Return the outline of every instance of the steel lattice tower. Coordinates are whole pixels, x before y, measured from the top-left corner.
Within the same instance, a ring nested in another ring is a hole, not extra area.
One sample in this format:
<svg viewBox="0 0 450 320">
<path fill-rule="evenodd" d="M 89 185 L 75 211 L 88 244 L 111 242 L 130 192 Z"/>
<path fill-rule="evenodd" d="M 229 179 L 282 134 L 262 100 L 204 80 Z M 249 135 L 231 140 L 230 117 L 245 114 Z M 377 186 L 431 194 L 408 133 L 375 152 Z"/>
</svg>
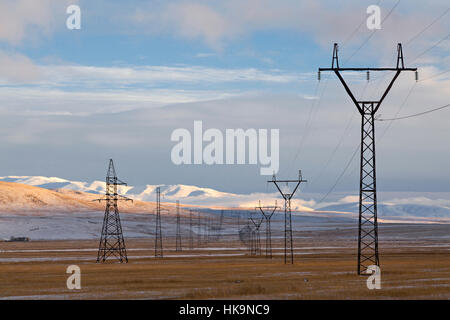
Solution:
<svg viewBox="0 0 450 320">
<path fill-rule="evenodd" d="M 161 194 L 160 187 L 156 187 L 156 222 L 155 243 L 155 257 L 163 257 L 162 237 L 161 226 L 161 203 L 160 198 Z"/>
<path fill-rule="evenodd" d="M 201 222 L 200 211 L 198 211 L 197 214 L 198 217 L 197 218 L 198 233 L 197 236 L 197 244 L 198 248 L 200 246 L 202 241 L 201 230 Z"/>
<path fill-rule="evenodd" d="M 104 199 L 97 199 L 94 201 L 106 201 L 106 205 L 98 253 L 97 262 L 105 262 L 109 256 L 114 256 L 118 258 L 120 262 L 128 262 L 126 250 L 117 203 L 119 200 L 132 201 L 131 199 L 118 195 L 117 190 L 117 185 L 125 185 L 127 184 L 121 181 L 117 178 L 112 158 L 110 159 L 106 179 L 106 193 Z"/>
<path fill-rule="evenodd" d="M 220 214 L 219 224 L 216 231 L 217 231 L 217 235 L 216 236 L 218 242 L 221 238 L 222 234 L 223 223 L 224 217 L 224 210 L 221 210 L 221 216 Z"/>
<path fill-rule="evenodd" d="M 189 212 L 189 227 L 190 225 L 189 232 L 189 248 L 192 250 L 194 247 L 193 228 L 193 216 L 192 209 L 190 209 Z"/>
<path fill-rule="evenodd" d="M 253 219 L 253 217 L 249 217 L 250 221 L 254 224 L 254 228 L 252 228 L 251 237 L 252 248 L 251 253 L 253 255 L 261 255 L 261 249 L 260 234 L 259 230 L 261 225 L 264 218 L 262 215 L 257 218 Z"/>
<path fill-rule="evenodd" d="M 292 265 L 294 261 L 293 245 L 292 230 L 291 207 L 291 200 L 297 190 L 299 186 L 302 182 L 307 182 L 307 180 L 303 180 L 301 170 L 299 170 L 299 180 L 276 180 L 275 174 L 270 182 L 274 183 L 283 198 L 285 203 L 284 207 L 285 215 L 285 234 L 284 263 L 286 264 L 289 259 Z M 295 183 L 295 186 L 292 192 L 289 193 L 283 192 L 280 186 L 281 183 L 286 183 L 286 187 L 288 187 L 289 183 Z"/>
<path fill-rule="evenodd" d="M 377 199 L 376 179 L 375 152 L 375 127 L 374 125 L 375 115 L 394 83 L 402 71 L 415 71 L 417 81 L 417 68 L 405 68 L 401 43 L 397 44 L 397 64 L 395 68 L 340 68 L 338 58 L 338 46 L 335 42 L 333 51 L 332 68 L 319 68 L 319 80 L 321 71 L 334 71 L 361 115 L 362 119 L 361 126 L 361 147 L 360 170 L 359 220 L 358 237 L 358 260 L 357 271 L 359 275 L 365 273 L 369 265 L 380 265 L 378 247 Z M 342 71 L 366 72 L 369 81 L 369 71 L 394 71 L 395 73 L 387 88 L 382 95 L 381 99 L 376 101 L 360 101 L 356 99 L 341 75 Z"/>
<path fill-rule="evenodd" d="M 274 213 L 277 209 L 277 204 L 275 201 L 275 206 L 261 206 L 261 202 L 259 202 L 259 206 L 256 208 L 260 210 L 260 211 L 263 216 L 264 216 L 266 224 L 266 258 L 268 258 L 272 259 L 272 252 L 271 233 L 271 219 Z"/>
<path fill-rule="evenodd" d="M 177 214 L 176 219 L 176 251 L 182 251 L 181 236 L 181 227 L 180 222 L 181 224 L 180 217 L 180 204 L 178 200 L 176 202 L 176 210 Z"/>
<path fill-rule="evenodd" d="M 202 219 L 203 223 L 204 230 L 203 237 L 204 237 L 203 239 L 205 244 L 208 244 L 209 236 L 209 228 L 208 230 L 209 224 L 209 217 L 205 217 Z"/>
</svg>

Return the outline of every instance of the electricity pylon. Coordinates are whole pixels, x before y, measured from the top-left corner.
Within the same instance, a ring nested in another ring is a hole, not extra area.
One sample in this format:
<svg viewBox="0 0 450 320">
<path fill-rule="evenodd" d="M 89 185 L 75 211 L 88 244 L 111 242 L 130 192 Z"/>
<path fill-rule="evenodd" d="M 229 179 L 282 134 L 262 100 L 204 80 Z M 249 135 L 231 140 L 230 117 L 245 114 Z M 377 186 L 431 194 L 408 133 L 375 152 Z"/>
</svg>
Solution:
<svg viewBox="0 0 450 320">
<path fill-rule="evenodd" d="M 193 211 L 191 208 L 189 211 L 189 227 L 190 225 L 189 231 L 189 248 L 192 250 L 194 247 L 193 230 Z"/>
<path fill-rule="evenodd" d="M 176 251 L 182 251 L 181 237 L 181 233 L 180 216 L 180 204 L 178 200 L 176 202 L 176 214 L 177 212 L 176 221 Z"/>
<path fill-rule="evenodd" d="M 302 182 L 307 182 L 307 180 L 303 180 L 301 170 L 299 170 L 299 178 L 296 180 L 277 180 L 274 173 L 272 180 L 267 182 L 272 182 L 277 188 L 284 200 L 285 222 L 285 232 L 284 261 L 285 265 L 289 259 L 292 265 L 294 261 L 293 244 L 292 231 L 291 206 L 291 200 L 297 190 L 299 186 Z M 287 192 L 282 190 L 280 186 L 281 183 L 286 183 L 286 189 L 289 185 L 289 183 L 294 183 L 295 185 L 292 192 Z"/>
<path fill-rule="evenodd" d="M 264 220 L 264 216 L 262 215 L 256 218 L 257 217 L 253 218 L 250 214 L 249 220 L 250 219 L 254 226 L 252 230 L 251 236 L 252 242 L 252 247 L 251 254 L 254 255 L 261 255 L 261 250 L 260 235 L 259 231 L 263 220 Z"/>
<path fill-rule="evenodd" d="M 104 199 L 97 199 L 93 201 L 106 201 L 106 205 L 98 253 L 97 262 L 105 262 L 109 256 L 114 256 L 118 258 L 120 262 L 128 262 L 125 244 L 120 219 L 117 202 L 120 200 L 131 201 L 133 200 L 117 194 L 117 185 L 125 185 L 127 184 L 121 181 L 117 178 L 112 158 L 110 159 L 106 179 L 106 193 Z"/>
<path fill-rule="evenodd" d="M 201 222 L 200 211 L 198 211 L 197 214 L 197 225 L 198 229 L 197 238 L 197 247 L 201 247 L 200 246 L 202 242 L 201 229 Z"/>
<path fill-rule="evenodd" d="M 163 257 L 162 239 L 161 226 L 161 203 L 160 198 L 161 194 L 160 187 L 156 187 L 156 221 L 155 242 L 155 257 Z"/>
<path fill-rule="evenodd" d="M 222 235 L 223 222 L 224 218 L 224 210 L 221 210 L 221 213 L 218 226 L 216 228 L 217 235 L 216 236 L 216 240 L 219 241 Z"/>
<path fill-rule="evenodd" d="M 398 42 L 397 49 L 397 63 L 395 68 L 340 68 L 338 58 L 338 46 L 335 42 L 333 51 L 332 68 L 319 68 L 319 81 L 321 71 L 334 71 L 361 115 L 362 119 L 361 128 L 361 147 L 360 170 L 359 220 L 358 237 L 358 263 L 357 270 L 358 274 L 365 274 L 369 265 L 380 265 L 378 247 L 377 199 L 376 184 L 375 157 L 375 127 L 374 125 L 375 115 L 394 83 L 402 71 L 415 71 L 417 81 L 417 68 L 405 68 L 402 49 L 402 45 Z M 368 81 L 370 71 L 394 71 L 395 74 L 379 100 L 367 101 L 361 101 L 356 99 L 340 73 L 345 71 L 358 72 L 366 72 Z"/>
<path fill-rule="evenodd" d="M 275 202 L 275 206 L 261 206 L 261 201 L 259 201 L 259 206 L 257 207 L 258 208 L 265 219 L 266 225 L 266 258 L 268 258 L 272 259 L 272 253 L 271 234 L 271 219 L 275 211 L 278 209 L 276 201 Z"/>
</svg>

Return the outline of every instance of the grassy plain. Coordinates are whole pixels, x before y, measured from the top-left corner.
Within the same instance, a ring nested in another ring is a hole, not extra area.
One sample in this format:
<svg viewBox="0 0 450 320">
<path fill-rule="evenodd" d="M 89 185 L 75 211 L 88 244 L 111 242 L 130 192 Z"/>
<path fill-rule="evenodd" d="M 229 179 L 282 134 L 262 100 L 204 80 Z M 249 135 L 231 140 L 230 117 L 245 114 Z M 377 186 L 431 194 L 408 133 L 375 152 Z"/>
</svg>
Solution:
<svg viewBox="0 0 450 320">
<path fill-rule="evenodd" d="M 127 239 L 129 264 L 109 263 L 101 264 L 95 263 L 97 242 L 89 240 L 65 241 L 32 241 L 28 243 L 0 242 L 0 298 L 13 299 L 450 299 L 450 240 L 389 240 L 380 242 L 382 290 L 369 290 L 366 285 L 367 276 L 356 276 L 356 244 L 354 240 L 335 240 L 320 237 L 312 243 L 310 239 L 295 239 L 296 252 L 294 265 L 284 265 L 281 239 L 276 239 L 273 244 L 274 258 L 269 260 L 264 257 L 264 241 L 262 241 L 262 256 L 250 256 L 248 251 L 239 241 L 230 239 L 202 245 L 191 250 L 185 247 L 181 252 L 175 252 L 173 239 L 165 239 L 164 259 L 154 259 L 153 239 Z M 81 290 L 68 290 L 66 286 L 66 267 L 76 263 L 81 269 Z"/>
</svg>

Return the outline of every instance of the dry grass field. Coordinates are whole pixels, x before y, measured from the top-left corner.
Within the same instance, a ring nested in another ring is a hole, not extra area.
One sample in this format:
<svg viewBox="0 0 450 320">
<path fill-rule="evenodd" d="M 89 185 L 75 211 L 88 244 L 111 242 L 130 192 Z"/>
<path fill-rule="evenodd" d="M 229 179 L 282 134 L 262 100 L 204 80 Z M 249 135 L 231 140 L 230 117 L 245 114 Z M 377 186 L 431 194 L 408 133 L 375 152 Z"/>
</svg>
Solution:
<svg viewBox="0 0 450 320">
<path fill-rule="evenodd" d="M 368 290 L 366 284 L 367 276 L 356 276 L 356 242 L 348 240 L 329 240 L 320 238 L 315 241 L 296 239 L 295 265 L 284 265 L 281 240 L 275 241 L 274 259 L 265 259 L 264 254 L 259 257 L 250 256 L 240 242 L 231 240 L 212 243 L 190 250 L 184 247 L 182 252 L 175 252 L 173 241 L 165 239 L 164 259 L 154 259 L 153 239 L 127 239 L 129 264 L 112 263 L 95 264 L 97 241 L 33 241 L 28 243 L 0 242 L 0 297 L 8 299 L 450 299 L 450 241 L 444 240 L 429 241 L 417 240 L 380 241 L 381 263 L 381 290 Z M 80 265 L 82 276 L 82 290 L 68 290 L 66 286 L 66 267 L 72 264 Z"/>
</svg>

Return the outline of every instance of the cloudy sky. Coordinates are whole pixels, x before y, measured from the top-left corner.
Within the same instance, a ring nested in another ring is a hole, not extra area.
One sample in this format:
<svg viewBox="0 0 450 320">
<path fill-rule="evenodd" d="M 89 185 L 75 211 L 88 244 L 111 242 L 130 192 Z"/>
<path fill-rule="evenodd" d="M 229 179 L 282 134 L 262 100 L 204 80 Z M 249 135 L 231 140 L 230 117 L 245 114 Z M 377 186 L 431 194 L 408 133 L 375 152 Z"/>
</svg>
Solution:
<svg viewBox="0 0 450 320">
<path fill-rule="evenodd" d="M 322 74 L 322 82 L 317 82 L 317 67 L 330 67 L 333 43 L 340 43 L 340 66 L 395 66 L 397 42 L 402 42 L 406 66 L 419 68 L 420 81 L 415 83 L 414 74 L 405 72 L 398 79 L 379 111 L 379 118 L 389 118 L 414 114 L 448 104 L 450 100 L 450 60 L 449 53 L 450 15 L 448 1 L 375 0 L 367 1 L 230 0 L 226 1 L 60 0 L 0 0 L 0 175 L 39 175 L 86 181 L 98 180 L 104 178 L 108 158 L 114 158 L 119 177 L 133 185 L 158 184 L 184 184 L 215 188 L 222 191 L 243 193 L 273 191 L 259 171 L 259 165 L 174 165 L 169 156 L 175 143 L 170 140 L 171 133 L 179 127 L 193 131 L 193 120 L 202 120 L 204 128 L 280 129 L 280 178 L 294 178 L 300 168 L 308 181 L 307 191 L 325 194 L 334 186 L 333 191 L 354 191 L 358 189 L 359 155 L 354 156 L 360 137 L 360 116 L 334 74 Z M 378 188 L 384 191 L 450 191 L 449 108 L 406 120 L 376 122 Z M 359 99 L 378 99 L 392 75 L 372 74 L 370 83 L 365 80 L 365 74 L 348 74 L 346 78 Z M 81 7 L 81 30 L 69 30 L 66 26 L 66 7 L 75 3 Z M 367 7 L 374 4 L 381 6 L 381 30 L 369 30 L 366 25 Z"/>
</svg>

